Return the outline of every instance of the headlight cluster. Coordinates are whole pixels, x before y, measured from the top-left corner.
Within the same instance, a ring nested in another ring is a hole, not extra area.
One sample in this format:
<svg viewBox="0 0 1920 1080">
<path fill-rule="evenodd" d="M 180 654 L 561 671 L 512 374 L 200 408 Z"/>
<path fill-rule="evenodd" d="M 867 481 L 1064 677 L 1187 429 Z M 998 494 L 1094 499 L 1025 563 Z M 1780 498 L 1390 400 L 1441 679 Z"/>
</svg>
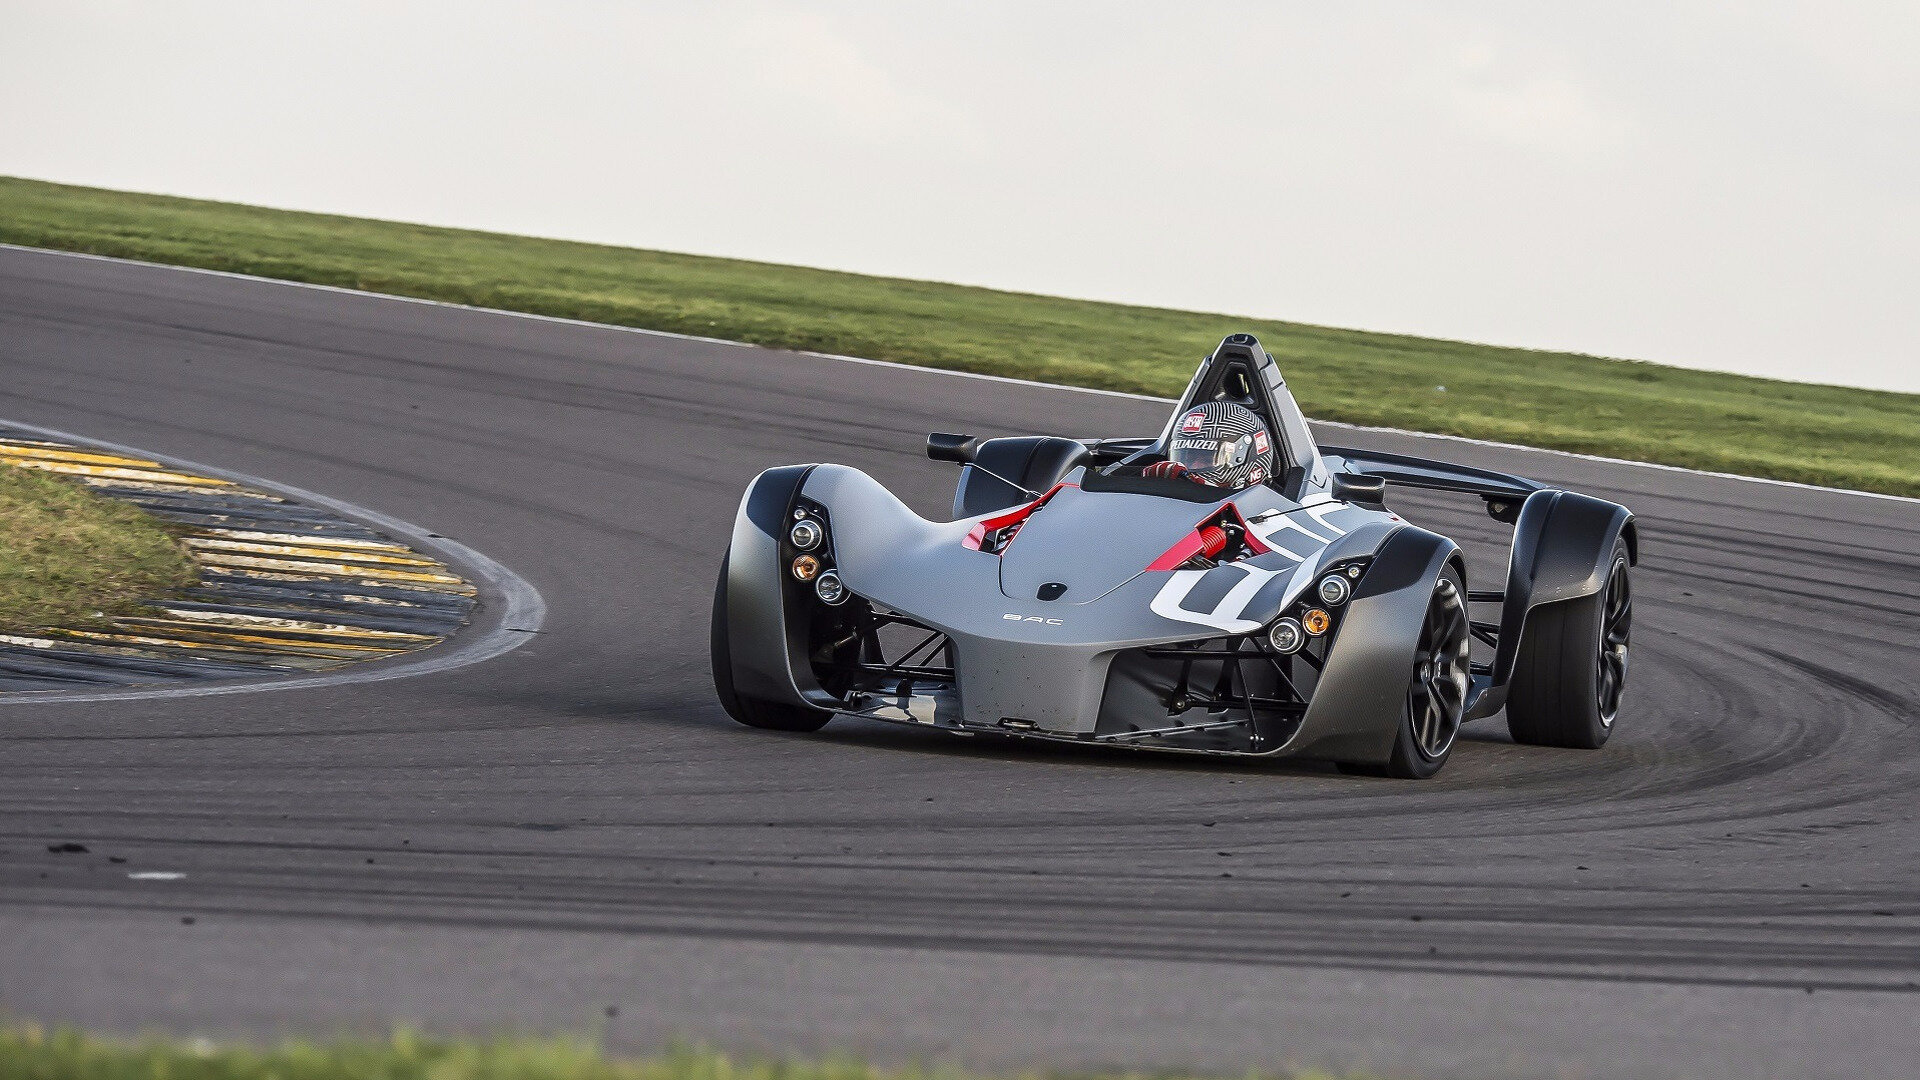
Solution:
<svg viewBox="0 0 1920 1080">
<path fill-rule="evenodd" d="M 799 553 L 791 560 L 790 569 L 794 579 L 803 583 L 811 582 L 815 594 L 824 604 L 835 605 L 843 603 L 849 595 L 836 570 L 828 565 L 827 532 L 825 522 L 805 505 L 794 510 L 794 520 L 787 537 L 789 544 Z"/>
<path fill-rule="evenodd" d="M 1335 573 L 1321 578 L 1315 590 L 1322 602 L 1330 606 L 1337 606 L 1346 602 L 1351 594 L 1351 587 L 1343 574 Z"/>
<path fill-rule="evenodd" d="M 1325 635 L 1333 628 L 1335 621 L 1333 611 L 1351 600 L 1354 582 L 1364 570 L 1364 564 L 1357 562 L 1331 568 L 1318 579 L 1309 596 L 1296 603 L 1291 611 L 1272 623 L 1267 632 L 1268 643 L 1278 653 L 1290 655 L 1305 647 L 1310 639 Z"/>
<path fill-rule="evenodd" d="M 1276 651 L 1285 654 L 1290 654 L 1299 650 L 1305 644 L 1306 636 L 1304 629 L 1299 621 L 1291 617 L 1283 617 L 1272 625 L 1269 631 L 1269 642 Z"/>
</svg>

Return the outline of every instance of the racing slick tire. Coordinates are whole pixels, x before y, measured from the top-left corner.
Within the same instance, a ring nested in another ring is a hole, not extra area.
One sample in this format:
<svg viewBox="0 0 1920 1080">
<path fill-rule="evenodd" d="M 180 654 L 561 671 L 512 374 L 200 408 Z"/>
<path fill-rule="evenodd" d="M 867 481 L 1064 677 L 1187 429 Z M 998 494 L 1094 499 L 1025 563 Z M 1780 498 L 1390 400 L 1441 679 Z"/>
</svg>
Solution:
<svg viewBox="0 0 1920 1080">
<path fill-rule="evenodd" d="M 1616 539 L 1607 565 L 1609 569 L 1600 593 L 1539 607 L 1528 616 L 1506 706 L 1508 728 L 1515 742 L 1524 744 L 1598 750 L 1608 739 L 1618 712 L 1626 677 L 1632 608 L 1629 550 L 1625 539 Z"/>
<path fill-rule="evenodd" d="M 1397 733 L 1389 759 L 1383 764 L 1340 762 L 1337 766 L 1342 773 L 1422 780 L 1437 774 L 1448 760 L 1462 724 L 1471 684 L 1470 660 L 1471 633 L 1465 585 L 1459 570 L 1449 563 L 1437 579 L 1419 632 L 1406 694 L 1403 699 Z"/>
<path fill-rule="evenodd" d="M 710 631 L 710 660 L 715 692 L 727 714 L 740 723 L 755 728 L 797 732 L 814 732 L 834 717 L 833 712 L 799 705 L 768 701 L 738 694 L 734 685 L 728 624 L 726 593 L 730 555 L 723 560 L 716 584 Z"/>
</svg>

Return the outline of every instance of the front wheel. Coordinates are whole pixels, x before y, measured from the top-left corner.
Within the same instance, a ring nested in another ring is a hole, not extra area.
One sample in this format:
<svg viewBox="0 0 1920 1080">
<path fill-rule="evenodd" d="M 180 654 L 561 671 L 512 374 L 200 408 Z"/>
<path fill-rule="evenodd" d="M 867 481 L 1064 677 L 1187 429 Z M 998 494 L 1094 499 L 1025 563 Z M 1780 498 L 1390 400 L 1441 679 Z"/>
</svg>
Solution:
<svg viewBox="0 0 1920 1080">
<path fill-rule="evenodd" d="M 738 722 L 754 728 L 799 732 L 815 732 L 834 717 L 832 712 L 799 705 L 768 701 L 739 694 L 734 685 L 727 607 L 727 589 L 730 554 L 723 562 L 716 585 L 710 628 L 710 661 L 715 692 L 725 711 Z"/>
<path fill-rule="evenodd" d="M 1471 635 L 1464 583 L 1457 569 L 1448 565 L 1437 580 L 1419 634 L 1398 738 L 1386 768 L 1388 775 L 1408 779 L 1425 779 L 1437 773 L 1449 757 L 1462 724 L 1471 681 L 1469 662 Z"/>
<path fill-rule="evenodd" d="M 1450 755 L 1462 723 L 1471 682 L 1470 661 L 1471 634 L 1464 583 L 1458 570 L 1449 564 L 1436 581 L 1419 630 L 1397 733 L 1389 760 L 1383 764 L 1337 763 L 1340 771 L 1351 774 L 1385 776 L 1406 779 L 1423 779 L 1436 775 Z"/>
<path fill-rule="evenodd" d="M 1619 711 L 1627 673 L 1632 615 L 1632 596 L 1628 552 L 1624 539 L 1615 541 L 1605 585 L 1600 593 L 1537 608 L 1528 617 L 1506 707 L 1509 731 L 1517 743 L 1597 750 L 1608 740 Z"/>
</svg>

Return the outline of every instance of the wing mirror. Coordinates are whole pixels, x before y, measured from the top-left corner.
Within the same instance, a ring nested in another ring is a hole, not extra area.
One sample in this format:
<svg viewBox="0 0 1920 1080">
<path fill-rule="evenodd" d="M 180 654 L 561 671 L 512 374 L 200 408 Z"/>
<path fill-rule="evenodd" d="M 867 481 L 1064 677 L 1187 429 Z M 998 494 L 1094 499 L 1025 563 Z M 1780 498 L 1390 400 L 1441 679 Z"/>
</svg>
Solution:
<svg viewBox="0 0 1920 1080">
<path fill-rule="evenodd" d="M 970 435 L 934 432 L 928 435 L 926 455 L 931 459 L 966 464 L 974 462 L 979 446 L 979 439 Z"/>
<path fill-rule="evenodd" d="M 1337 500 L 1378 509 L 1385 510 L 1385 481 L 1379 476 L 1359 474 L 1335 473 L 1332 477 L 1331 496 Z"/>
</svg>

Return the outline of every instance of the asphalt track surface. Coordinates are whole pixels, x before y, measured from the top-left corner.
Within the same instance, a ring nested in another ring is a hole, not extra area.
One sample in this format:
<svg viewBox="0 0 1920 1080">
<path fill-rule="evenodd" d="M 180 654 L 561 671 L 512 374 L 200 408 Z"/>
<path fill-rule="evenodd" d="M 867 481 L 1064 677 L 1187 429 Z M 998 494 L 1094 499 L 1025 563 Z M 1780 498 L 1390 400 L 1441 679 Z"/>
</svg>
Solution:
<svg viewBox="0 0 1920 1080">
<path fill-rule="evenodd" d="M 0 1009 L 45 1020 L 223 1034 L 375 1028 L 398 1018 L 446 1029 L 602 1029 L 617 1048 L 683 1035 L 743 1049 L 857 1051 L 982 1065 L 1359 1066 L 1417 1075 L 1910 1076 L 1920 1071 L 1920 505 L 1379 433 L 1325 432 L 1322 438 L 1453 457 L 1591 491 L 1632 505 L 1644 529 L 1631 689 L 1616 738 L 1597 754 L 1514 746 L 1497 718 L 1473 726 L 1440 777 L 1424 783 L 1344 777 L 1314 765 L 1254 765 L 950 736 L 842 719 L 812 737 L 755 732 L 728 721 L 713 700 L 704 659 L 709 596 L 739 491 L 773 463 L 834 459 L 868 470 L 929 516 L 944 511 L 955 475 L 920 453 L 928 429 L 1119 436 L 1154 429 L 1165 405 L 102 261 L 0 250 L 0 415 L 267 477 L 421 524 L 500 560 L 536 585 L 550 609 L 542 633 L 488 663 L 391 681 L 192 698 L 0 704 Z M 1399 494 L 1395 507 L 1467 543 L 1475 581 L 1490 581 L 1503 530 L 1474 505 Z"/>
</svg>

